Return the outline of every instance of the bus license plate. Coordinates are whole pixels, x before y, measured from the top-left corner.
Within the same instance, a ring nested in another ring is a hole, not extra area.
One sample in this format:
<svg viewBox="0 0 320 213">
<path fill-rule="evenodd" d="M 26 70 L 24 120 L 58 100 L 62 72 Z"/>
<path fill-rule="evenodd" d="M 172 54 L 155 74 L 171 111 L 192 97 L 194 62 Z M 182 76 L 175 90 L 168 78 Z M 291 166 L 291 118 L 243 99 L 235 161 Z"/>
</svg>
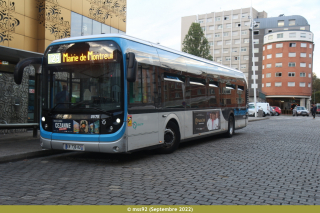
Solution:
<svg viewBox="0 0 320 213">
<path fill-rule="evenodd" d="M 69 144 L 64 144 L 64 149 L 67 150 L 71 150 L 84 151 L 85 150 L 84 145 Z"/>
</svg>

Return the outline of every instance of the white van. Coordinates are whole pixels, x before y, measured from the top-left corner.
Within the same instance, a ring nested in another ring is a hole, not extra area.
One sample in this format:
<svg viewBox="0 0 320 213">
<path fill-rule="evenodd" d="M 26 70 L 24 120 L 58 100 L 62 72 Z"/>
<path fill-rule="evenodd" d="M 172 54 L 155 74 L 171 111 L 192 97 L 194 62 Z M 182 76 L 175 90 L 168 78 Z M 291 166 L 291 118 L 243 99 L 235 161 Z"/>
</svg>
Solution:
<svg viewBox="0 0 320 213">
<path fill-rule="evenodd" d="M 263 110 L 263 117 L 265 117 L 267 115 L 271 115 L 270 111 L 270 107 L 269 103 L 265 103 L 257 102 L 256 105 L 256 111 L 257 113 L 260 108 Z M 249 116 L 252 115 L 254 116 L 254 103 L 252 102 L 253 103 L 249 103 L 249 108 L 248 112 Z"/>
</svg>

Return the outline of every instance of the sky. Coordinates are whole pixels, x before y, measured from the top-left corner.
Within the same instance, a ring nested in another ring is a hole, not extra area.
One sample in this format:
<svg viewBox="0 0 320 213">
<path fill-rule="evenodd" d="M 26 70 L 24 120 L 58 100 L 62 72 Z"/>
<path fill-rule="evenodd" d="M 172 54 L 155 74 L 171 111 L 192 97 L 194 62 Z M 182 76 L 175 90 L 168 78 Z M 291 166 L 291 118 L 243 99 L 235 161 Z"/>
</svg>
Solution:
<svg viewBox="0 0 320 213">
<path fill-rule="evenodd" d="M 127 0 L 127 25 L 126 34 L 135 37 L 155 43 L 159 43 L 164 46 L 181 51 L 181 18 L 186 16 L 231 10 L 234 9 L 247 8 L 251 6 L 260 12 L 264 10 L 268 15 L 268 17 L 276 17 L 283 13 L 285 16 L 296 15 L 300 15 L 306 18 L 310 26 L 311 31 L 314 35 L 314 42 L 315 44 L 313 66 L 313 70 L 320 78 L 320 4 L 320 0 L 242 0 L 240 1 L 234 0 L 151 0 Z M 318 14 L 318 21 L 316 18 Z"/>
</svg>

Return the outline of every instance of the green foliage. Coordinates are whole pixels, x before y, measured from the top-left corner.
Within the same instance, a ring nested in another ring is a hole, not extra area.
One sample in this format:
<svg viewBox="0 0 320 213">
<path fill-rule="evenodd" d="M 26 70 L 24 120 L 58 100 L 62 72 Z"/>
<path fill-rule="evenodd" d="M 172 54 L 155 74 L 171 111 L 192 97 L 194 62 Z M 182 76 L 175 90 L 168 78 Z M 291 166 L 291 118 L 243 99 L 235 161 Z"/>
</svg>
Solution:
<svg viewBox="0 0 320 213">
<path fill-rule="evenodd" d="M 182 44 L 183 46 L 182 51 L 196 56 L 204 58 L 209 60 L 213 60 L 213 58 L 210 54 L 210 48 L 208 40 L 206 39 L 202 30 L 199 23 L 192 23 L 192 24 L 189 29 L 188 34 L 186 35 Z"/>
<path fill-rule="evenodd" d="M 312 84 L 312 97 L 311 95 L 312 101 L 310 102 L 315 103 L 320 103 L 320 80 L 315 73 L 313 73 Z"/>
</svg>

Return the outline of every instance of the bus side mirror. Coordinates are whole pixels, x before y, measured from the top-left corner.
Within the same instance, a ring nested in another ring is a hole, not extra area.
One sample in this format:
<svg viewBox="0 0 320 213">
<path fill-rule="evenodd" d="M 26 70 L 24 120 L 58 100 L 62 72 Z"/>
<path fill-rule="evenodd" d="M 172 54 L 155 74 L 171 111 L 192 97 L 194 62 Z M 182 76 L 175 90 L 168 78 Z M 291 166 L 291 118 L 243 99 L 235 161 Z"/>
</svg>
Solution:
<svg viewBox="0 0 320 213">
<path fill-rule="evenodd" d="M 15 66 L 14 71 L 14 80 L 16 84 L 20 85 L 22 81 L 23 73 L 23 71 L 25 67 L 30 65 L 31 64 L 42 64 L 42 58 L 28 58 L 21 61 Z"/>
<path fill-rule="evenodd" d="M 126 54 L 127 64 L 127 81 L 130 82 L 135 82 L 136 80 L 137 60 L 136 62 L 135 55 L 135 54 L 130 52 Z"/>
</svg>

